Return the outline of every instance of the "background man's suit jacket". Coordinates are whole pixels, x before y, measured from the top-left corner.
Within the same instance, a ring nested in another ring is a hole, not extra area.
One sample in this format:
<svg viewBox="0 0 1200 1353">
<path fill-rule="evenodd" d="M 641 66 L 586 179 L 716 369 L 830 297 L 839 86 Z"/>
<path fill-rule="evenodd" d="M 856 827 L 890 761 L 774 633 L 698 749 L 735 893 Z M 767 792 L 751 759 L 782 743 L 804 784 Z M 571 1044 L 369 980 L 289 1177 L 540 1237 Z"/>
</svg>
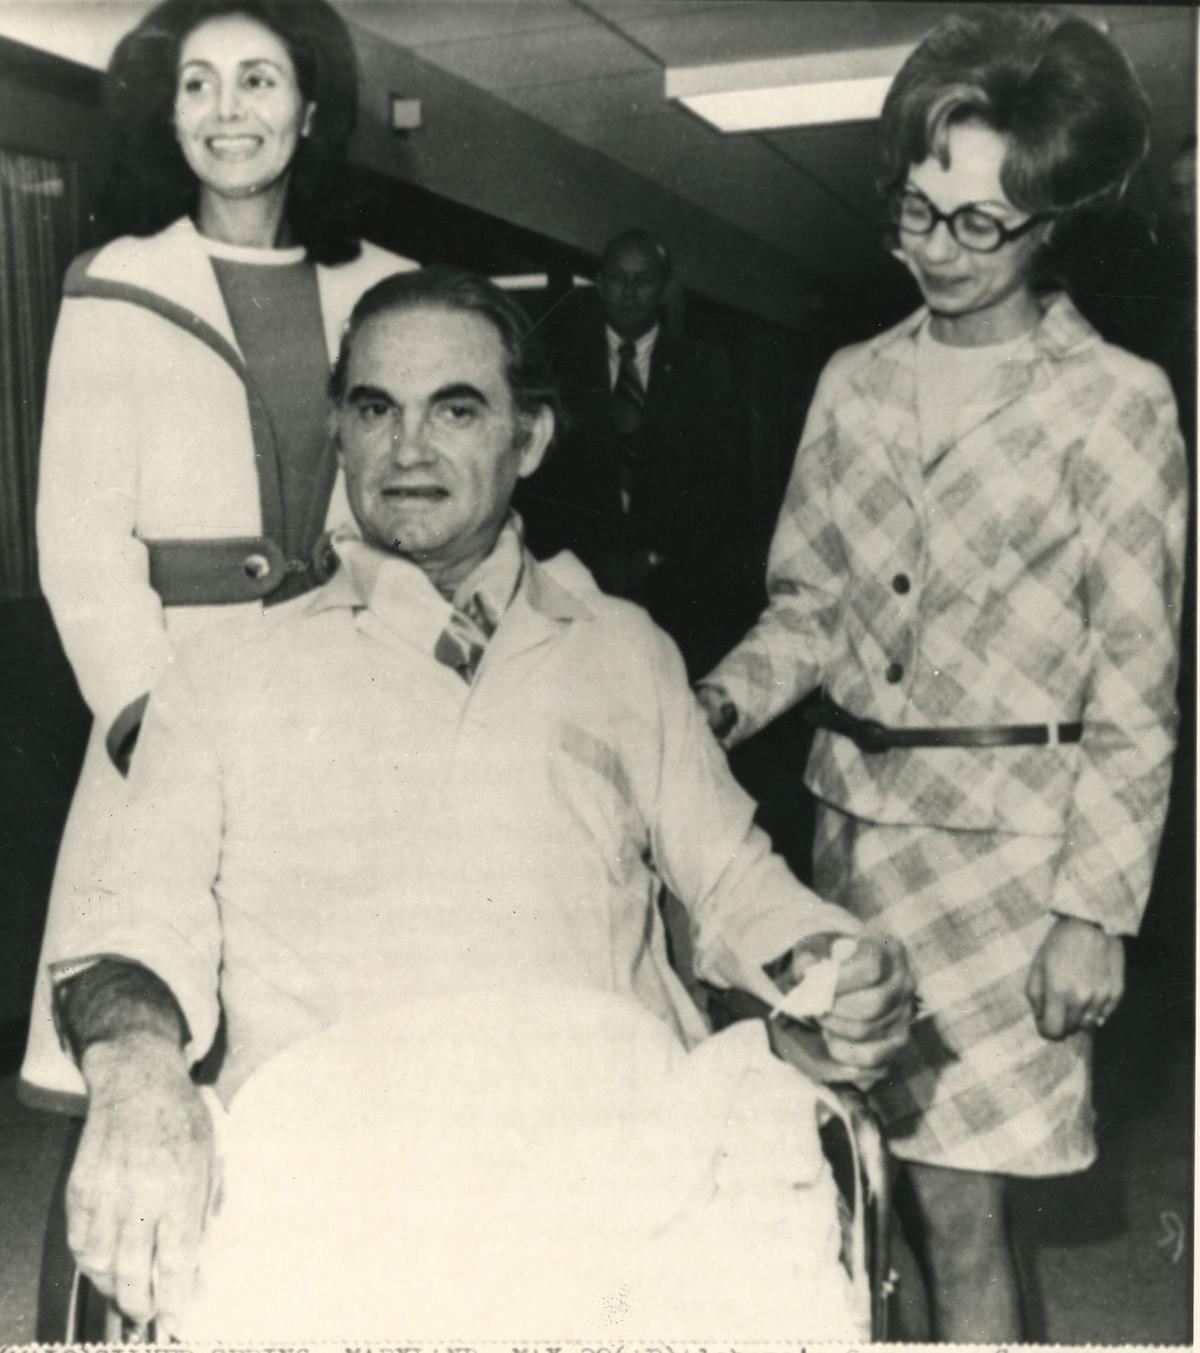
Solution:
<svg viewBox="0 0 1200 1353">
<path fill-rule="evenodd" d="M 605 326 L 598 308 L 584 308 L 549 340 L 568 422 L 539 472 L 522 486 L 519 502 L 532 552 L 544 557 L 562 548 L 576 552 L 604 590 L 637 600 L 676 639 L 694 676 L 727 650 L 753 621 L 763 601 L 761 575 L 766 549 L 752 538 L 743 400 L 724 352 L 659 331 L 654 347 L 641 427 L 633 437 L 629 511 L 621 501 L 622 436 L 613 420 Z M 646 550 L 662 556 L 663 562 L 647 568 Z"/>
</svg>

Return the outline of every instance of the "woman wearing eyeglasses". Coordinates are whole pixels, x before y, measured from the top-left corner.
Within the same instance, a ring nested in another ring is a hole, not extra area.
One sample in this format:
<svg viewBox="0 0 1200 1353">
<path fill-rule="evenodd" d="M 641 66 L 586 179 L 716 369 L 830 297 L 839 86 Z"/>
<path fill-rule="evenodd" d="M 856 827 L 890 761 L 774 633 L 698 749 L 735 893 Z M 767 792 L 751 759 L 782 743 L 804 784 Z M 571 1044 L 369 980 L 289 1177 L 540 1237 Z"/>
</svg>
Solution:
<svg viewBox="0 0 1200 1353">
<path fill-rule="evenodd" d="M 897 75 L 882 113 L 883 179 L 897 254 L 918 282 L 925 305 L 889 332 L 838 353 L 821 376 L 771 550 L 767 608 L 744 640 L 698 687 L 716 733 L 733 746 L 820 686 L 824 690 L 806 781 L 818 801 L 814 886 L 907 945 L 925 1012 L 889 1078 L 872 1092 L 895 1154 L 904 1162 L 914 1244 L 928 1280 L 933 1337 L 951 1341 L 1008 1341 L 1021 1337 L 1020 1301 L 1005 1212 L 1005 1179 L 1082 1171 L 1096 1155 L 1088 1085 L 1091 1041 L 1123 994 L 1123 938 L 1136 932 L 1148 892 L 1166 801 L 1177 718 L 1174 697 L 1186 495 L 1183 451 L 1169 385 L 1160 370 L 1101 340 L 1065 295 L 1035 289 L 1039 255 L 1067 215 L 1118 198 L 1147 150 L 1146 102 L 1122 54 L 1089 22 L 1053 11 L 1025 9 L 947 17 L 930 32 Z"/>
</svg>

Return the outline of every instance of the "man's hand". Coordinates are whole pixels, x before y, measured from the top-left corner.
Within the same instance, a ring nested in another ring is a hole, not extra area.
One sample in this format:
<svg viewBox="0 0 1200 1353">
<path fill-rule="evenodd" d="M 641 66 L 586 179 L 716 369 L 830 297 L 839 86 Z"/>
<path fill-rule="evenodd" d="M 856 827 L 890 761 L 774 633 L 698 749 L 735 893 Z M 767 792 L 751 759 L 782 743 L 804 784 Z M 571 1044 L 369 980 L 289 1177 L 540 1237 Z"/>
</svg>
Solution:
<svg viewBox="0 0 1200 1353">
<path fill-rule="evenodd" d="M 853 954 L 841 964 L 832 1011 L 819 1020 L 831 1058 L 845 1065 L 866 1070 L 880 1069 L 906 1044 L 913 1011 L 914 984 L 902 944 L 896 939 L 867 935 L 859 936 Z"/>
<path fill-rule="evenodd" d="M 867 934 L 852 938 L 823 934 L 810 937 L 792 948 L 788 970 L 777 979 L 785 991 L 795 985 L 813 964 L 828 957 L 835 941 L 852 943 L 853 953 L 841 962 L 831 1010 L 818 1018 L 824 1049 L 814 1049 L 815 1035 L 785 1018 L 771 1020 L 773 1044 L 777 1053 L 824 1081 L 848 1081 L 867 1088 L 906 1042 L 913 1011 L 913 982 L 902 945 L 896 940 Z"/>
<path fill-rule="evenodd" d="M 153 1032 L 140 1031 L 88 1046 L 80 1064 L 89 1092 L 87 1118 L 77 1158 L 67 1188 L 68 1243 L 82 1272 L 139 1327 L 157 1318 L 161 1339 L 181 1313 L 191 1293 L 200 1239 L 212 1189 L 215 1156 L 211 1119 L 191 1079 L 179 1046 Z"/>
<path fill-rule="evenodd" d="M 1033 959 L 1025 991 L 1041 1035 L 1057 1041 L 1078 1031 L 1102 1025 L 1118 1006 L 1124 991 L 1124 944 L 1120 937 L 1106 934 L 1102 929 L 1080 918 L 1059 915 Z"/>
</svg>

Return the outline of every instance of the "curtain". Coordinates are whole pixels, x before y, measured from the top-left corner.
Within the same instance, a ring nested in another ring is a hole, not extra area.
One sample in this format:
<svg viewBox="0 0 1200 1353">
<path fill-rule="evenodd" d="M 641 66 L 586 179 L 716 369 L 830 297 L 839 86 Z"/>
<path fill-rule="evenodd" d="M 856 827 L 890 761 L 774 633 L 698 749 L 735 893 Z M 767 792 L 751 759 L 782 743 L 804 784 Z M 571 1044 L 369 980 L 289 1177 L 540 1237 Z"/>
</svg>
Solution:
<svg viewBox="0 0 1200 1353">
<path fill-rule="evenodd" d="M 62 276 L 80 244 L 77 171 L 74 164 L 0 149 L 0 598 L 25 598 L 38 596 L 34 519 L 38 448 L 47 360 L 57 312 Z"/>
</svg>

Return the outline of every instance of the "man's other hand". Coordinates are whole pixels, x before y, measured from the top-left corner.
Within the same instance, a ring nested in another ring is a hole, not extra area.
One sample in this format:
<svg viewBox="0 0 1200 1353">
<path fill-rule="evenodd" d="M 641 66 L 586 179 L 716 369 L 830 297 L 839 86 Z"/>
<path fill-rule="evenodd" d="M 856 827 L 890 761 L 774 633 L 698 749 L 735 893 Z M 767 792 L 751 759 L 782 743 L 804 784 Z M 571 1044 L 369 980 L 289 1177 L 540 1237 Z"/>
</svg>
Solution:
<svg viewBox="0 0 1200 1353">
<path fill-rule="evenodd" d="M 89 1090 L 87 1117 L 78 1155 L 67 1188 L 68 1242 L 78 1265 L 102 1294 L 113 1299 L 126 1318 L 141 1328 L 156 1318 L 159 1338 L 168 1333 L 190 1297 L 201 1234 L 212 1189 L 215 1154 L 210 1116 L 189 1076 L 183 1054 L 177 1044 L 154 1033 L 137 1032 L 88 1046 L 80 1066 Z"/>
<path fill-rule="evenodd" d="M 897 939 L 862 934 L 857 940 L 853 953 L 841 963 L 832 1011 L 819 1020 L 831 1057 L 846 1065 L 863 1069 L 882 1068 L 906 1043 L 913 1012 L 914 985 L 903 946 Z"/>
</svg>

